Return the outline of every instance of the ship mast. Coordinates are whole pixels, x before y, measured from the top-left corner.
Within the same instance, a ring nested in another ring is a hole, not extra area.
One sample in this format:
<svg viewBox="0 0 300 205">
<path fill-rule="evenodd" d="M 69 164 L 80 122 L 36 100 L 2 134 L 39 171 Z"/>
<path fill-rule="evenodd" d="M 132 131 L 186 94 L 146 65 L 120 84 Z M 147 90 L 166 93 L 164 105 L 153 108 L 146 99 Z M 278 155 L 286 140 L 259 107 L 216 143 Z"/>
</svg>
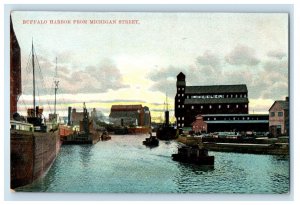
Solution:
<svg viewBox="0 0 300 205">
<path fill-rule="evenodd" d="M 33 39 L 32 42 L 32 60 L 33 76 L 33 117 L 36 117 L 36 113 L 35 108 L 36 104 L 35 99 L 35 69 L 34 58 L 34 54 Z"/>
<path fill-rule="evenodd" d="M 55 78 L 54 82 L 55 86 L 55 97 L 54 110 L 54 114 L 56 114 L 56 96 L 58 88 L 59 81 L 57 79 L 57 56 L 56 58 L 56 63 Z"/>
</svg>

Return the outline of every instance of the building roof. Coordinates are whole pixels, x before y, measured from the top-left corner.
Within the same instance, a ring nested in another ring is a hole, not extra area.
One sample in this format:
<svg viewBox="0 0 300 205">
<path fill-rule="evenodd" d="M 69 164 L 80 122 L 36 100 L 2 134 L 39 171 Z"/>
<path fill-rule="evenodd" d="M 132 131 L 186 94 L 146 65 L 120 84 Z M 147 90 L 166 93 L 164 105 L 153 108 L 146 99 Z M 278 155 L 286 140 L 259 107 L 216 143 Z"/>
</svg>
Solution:
<svg viewBox="0 0 300 205">
<path fill-rule="evenodd" d="M 112 111 L 135 111 L 140 110 L 142 109 L 142 105 L 112 105 L 111 110 Z"/>
<path fill-rule="evenodd" d="M 200 98 L 194 98 L 192 99 L 185 99 L 184 104 L 224 104 L 241 103 L 249 103 L 249 102 L 248 98 L 208 98 L 204 99 Z"/>
<path fill-rule="evenodd" d="M 201 86 L 186 86 L 185 94 L 211 94 L 230 93 L 243 93 L 248 92 L 247 87 L 245 84 L 238 84 L 236 85 L 219 85 Z"/>
<path fill-rule="evenodd" d="M 276 100 L 270 108 L 269 111 L 271 110 L 274 105 L 278 103 L 283 110 L 288 110 L 289 108 L 289 101 L 279 100 L 277 102 Z"/>
</svg>

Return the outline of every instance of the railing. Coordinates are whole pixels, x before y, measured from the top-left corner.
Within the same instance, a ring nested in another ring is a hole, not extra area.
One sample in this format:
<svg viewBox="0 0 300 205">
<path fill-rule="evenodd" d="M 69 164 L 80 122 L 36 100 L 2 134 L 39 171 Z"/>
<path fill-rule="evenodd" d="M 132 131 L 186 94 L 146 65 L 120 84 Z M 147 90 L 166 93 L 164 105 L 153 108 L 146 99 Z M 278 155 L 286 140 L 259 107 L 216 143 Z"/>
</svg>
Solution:
<svg viewBox="0 0 300 205">
<path fill-rule="evenodd" d="M 20 130 L 33 132 L 34 131 L 33 126 L 33 125 L 28 123 L 12 120 L 10 122 L 11 128 L 9 129 L 14 130 Z"/>
</svg>

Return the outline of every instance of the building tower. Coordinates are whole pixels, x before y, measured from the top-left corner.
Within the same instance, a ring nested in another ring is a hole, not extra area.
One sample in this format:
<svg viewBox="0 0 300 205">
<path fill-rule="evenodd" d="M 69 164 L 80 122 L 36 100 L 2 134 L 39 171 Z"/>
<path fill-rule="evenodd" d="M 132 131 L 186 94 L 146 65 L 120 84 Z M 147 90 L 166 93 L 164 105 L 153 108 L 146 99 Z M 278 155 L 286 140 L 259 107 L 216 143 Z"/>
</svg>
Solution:
<svg viewBox="0 0 300 205">
<path fill-rule="evenodd" d="M 177 88 L 175 99 L 175 112 L 176 124 L 178 128 L 180 128 L 184 127 L 184 115 L 185 111 L 184 107 L 185 91 L 186 85 L 185 76 L 181 71 L 177 76 L 176 88 Z"/>
</svg>

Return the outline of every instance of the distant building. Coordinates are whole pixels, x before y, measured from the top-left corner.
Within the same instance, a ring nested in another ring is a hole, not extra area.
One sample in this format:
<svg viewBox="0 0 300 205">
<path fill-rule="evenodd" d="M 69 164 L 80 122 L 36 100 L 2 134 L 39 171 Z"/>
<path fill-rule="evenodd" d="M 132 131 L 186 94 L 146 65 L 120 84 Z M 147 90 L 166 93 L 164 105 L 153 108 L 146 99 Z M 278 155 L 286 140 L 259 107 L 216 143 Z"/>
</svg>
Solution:
<svg viewBox="0 0 300 205">
<path fill-rule="evenodd" d="M 140 126 L 149 126 L 150 128 L 151 122 L 151 115 L 150 111 L 148 107 L 144 107 L 141 105 L 113 105 L 111 108 L 110 116 L 109 114 L 110 121 L 116 125 L 127 126 L 133 126 L 131 125 Z"/>
<path fill-rule="evenodd" d="M 202 132 L 206 133 L 207 131 L 207 124 L 208 123 L 204 122 L 203 117 L 204 116 L 198 115 L 197 114 L 196 119 L 192 124 L 192 129 L 194 132 L 195 133 L 204 133 Z"/>
<path fill-rule="evenodd" d="M 288 135 L 289 133 L 289 97 L 285 97 L 287 98 L 285 100 L 281 100 L 275 101 L 269 110 L 269 126 L 270 132 L 273 136 L 284 135 Z"/>
<path fill-rule="evenodd" d="M 220 85 L 198 86 L 186 86 L 185 76 L 181 71 L 177 76 L 177 84 L 176 82 L 177 92 L 175 98 L 175 114 L 177 126 L 178 128 L 187 127 L 191 127 L 194 120 L 197 115 L 220 114 L 248 114 L 248 104 L 249 104 L 247 87 L 245 84 L 231 85 Z"/>
<path fill-rule="evenodd" d="M 80 125 L 80 121 L 82 121 L 84 117 L 84 112 L 77 112 L 75 108 L 73 108 L 71 114 L 71 120 L 70 118 L 71 122 L 71 126 L 72 124 L 73 126 L 78 125 L 76 126 Z M 86 114 L 89 116 L 89 113 Z"/>
</svg>

